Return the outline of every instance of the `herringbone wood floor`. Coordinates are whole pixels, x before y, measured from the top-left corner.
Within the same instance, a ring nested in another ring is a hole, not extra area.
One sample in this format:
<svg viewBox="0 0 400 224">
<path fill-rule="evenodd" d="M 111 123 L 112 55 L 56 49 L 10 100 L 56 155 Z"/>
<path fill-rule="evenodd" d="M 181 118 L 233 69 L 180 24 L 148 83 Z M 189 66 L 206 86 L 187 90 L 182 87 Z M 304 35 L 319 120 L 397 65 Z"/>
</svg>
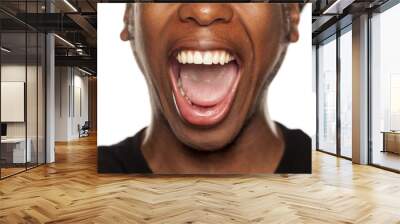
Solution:
<svg viewBox="0 0 400 224">
<path fill-rule="evenodd" d="M 66 144 L 57 144 L 56 152 L 57 163 L 40 167 L 7 179 L 0 181 L 0 223 L 173 223 L 382 223 L 400 223 L 400 175 L 368 166 L 352 165 L 350 161 L 336 158 L 316 151 L 313 155 L 313 175 L 291 175 L 287 176 L 269 175 L 237 176 L 194 176 L 188 177 L 168 176 L 98 175 L 96 171 L 96 139 L 91 137 Z"/>
</svg>

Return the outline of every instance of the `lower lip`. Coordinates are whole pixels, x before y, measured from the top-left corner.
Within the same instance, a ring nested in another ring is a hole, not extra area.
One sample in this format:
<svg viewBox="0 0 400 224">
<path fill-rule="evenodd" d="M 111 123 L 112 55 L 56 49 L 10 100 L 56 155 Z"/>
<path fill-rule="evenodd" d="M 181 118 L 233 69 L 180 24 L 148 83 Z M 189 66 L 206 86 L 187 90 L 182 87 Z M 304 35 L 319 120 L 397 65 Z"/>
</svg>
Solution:
<svg viewBox="0 0 400 224">
<path fill-rule="evenodd" d="M 216 124 L 223 120 L 227 115 L 232 105 L 238 85 L 240 78 L 240 68 L 238 68 L 238 72 L 237 77 L 231 89 L 225 97 L 220 102 L 213 106 L 207 107 L 198 106 L 190 103 L 180 94 L 179 88 L 177 84 L 178 80 L 178 62 L 173 59 L 170 62 L 170 76 L 172 83 L 173 94 L 176 108 L 182 118 L 189 123 L 193 125 L 202 126 L 211 126 Z"/>
</svg>

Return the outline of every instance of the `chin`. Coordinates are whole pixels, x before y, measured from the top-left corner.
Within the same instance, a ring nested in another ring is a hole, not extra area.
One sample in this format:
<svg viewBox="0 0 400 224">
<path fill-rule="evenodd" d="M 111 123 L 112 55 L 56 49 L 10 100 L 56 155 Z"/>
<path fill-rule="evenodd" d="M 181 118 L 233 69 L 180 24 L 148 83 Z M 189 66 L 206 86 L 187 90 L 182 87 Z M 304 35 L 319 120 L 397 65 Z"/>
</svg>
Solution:
<svg viewBox="0 0 400 224">
<path fill-rule="evenodd" d="M 230 144 L 230 141 L 225 139 L 221 139 L 214 141 L 205 141 L 201 139 L 186 139 L 182 141 L 187 141 L 183 143 L 189 146 L 193 149 L 198 151 L 211 152 L 217 151 L 222 149 L 226 147 L 226 146 Z"/>
<path fill-rule="evenodd" d="M 192 149 L 196 151 L 205 152 L 213 152 L 217 151 L 222 150 L 232 143 L 237 136 L 238 133 L 240 133 L 240 126 L 234 126 L 226 127 L 224 123 L 220 125 L 205 129 L 199 129 L 195 127 L 186 125 L 185 123 L 181 123 L 175 128 L 171 128 L 174 134 L 180 142 Z M 236 123 L 237 125 L 240 123 Z"/>
</svg>

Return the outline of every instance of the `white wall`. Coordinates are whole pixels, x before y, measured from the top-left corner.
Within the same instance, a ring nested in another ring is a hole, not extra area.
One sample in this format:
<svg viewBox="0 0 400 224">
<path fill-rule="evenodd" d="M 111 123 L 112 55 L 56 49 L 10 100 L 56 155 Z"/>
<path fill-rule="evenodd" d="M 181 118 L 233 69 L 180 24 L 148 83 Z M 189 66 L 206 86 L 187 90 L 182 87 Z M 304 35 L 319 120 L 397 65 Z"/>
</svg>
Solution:
<svg viewBox="0 0 400 224">
<path fill-rule="evenodd" d="M 55 117 L 55 122 L 56 126 L 55 131 L 55 141 L 68 141 L 68 127 L 67 123 L 68 111 L 69 106 L 68 103 L 69 98 L 68 93 L 69 82 L 70 84 L 68 73 L 68 67 L 56 67 L 55 70 L 56 75 L 55 78 Z"/>
<path fill-rule="evenodd" d="M 299 26 L 300 38 L 298 42 L 290 45 L 287 54 L 280 70 L 270 87 L 268 99 L 268 105 L 270 113 L 273 119 L 280 122 L 289 128 L 297 128 L 301 129 L 311 137 L 315 136 L 316 130 L 316 93 L 313 86 L 312 57 L 312 51 L 311 8 L 311 4 L 307 4 L 303 10 Z"/>
<path fill-rule="evenodd" d="M 100 3 L 98 7 L 98 36 L 97 40 L 98 46 L 98 122 L 97 139 L 98 145 L 108 145 L 116 143 L 133 134 L 149 124 L 151 111 L 149 101 L 146 83 L 134 59 L 129 43 L 120 41 L 119 34 L 123 27 L 123 16 L 125 4 L 107 3 Z M 311 136 L 315 136 L 315 91 L 313 91 L 311 52 L 311 4 L 307 4 L 302 13 L 300 25 L 300 41 L 290 46 L 285 60 L 279 73 L 270 88 L 268 102 L 272 118 L 291 128 L 300 128 Z"/>
<path fill-rule="evenodd" d="M 83 73 L 82 73 L 77 70 L 74 71 L 79 73 L 78 74 L 77 76 L 75 72 L 75 79 L 74 83 L 75 87 L 76 87 L 80 88 L 81 92 L 81 106 L 82 112 L 81 116 L 75 116 L 78 120 L 75 122 L 82 124 L 89 119 L 89 101 L 88 78 L 87 76 L 82 76 Z"/>
<path fill-rule="evenodd" d="M 32 161 L 36 163 L 37 153 L 39 153 L 39 163 L 44 163 L 44 136 L 45 132 L 44 127 L 45 126 L 44 113 L 44 77 L 41 66 L 34 66 L 22 64 L 3 64 L 1 67 L 1 82 L 24 82 L 26 85 L 26 107 L 22 106 L 22 114 L 26 112 L 27 120 L 22 122 L 7 122 L 7 137 L 12 138 L 25 138 L 25 134 L 29 140 L 30 138 Z M 11 109 L 2 107 L 1 110 L 6 110 Z M 1 97 L 7 97 L 6 95 Z"/>
<path fill-rule="evenodd" d="M 88 78 L 81 72 L 75 68 L 69 67 L 56 67 L 55 96 L 55 141 L 67 141 L 79 138 L 78 125 L 83 125 L 88 119 Z M 80 113 L 78 105 L 81 105 L 82 112 Z"/>
<path fill-rule="evenodd" d="M 31 75 L 36 75 L 36 67 L 30 66 L 25 67 L 25 65 L 11 64 L 7 65 L 1 65 L 1 81 L 6 82 L 26 82 L 26 72 L 27 70 L 28 79 L 32 81 Z M 7 122 L 7 137 L 25 137 L 25 122 Z M 36 97 L 36 89 L 29 88 L 27 94 L 28 98 Z M 34 117 L 30 117 L 31 113 L 28 113 L 28 121 L 30 122 L 36 118 L 36 113 Z M 28 103 L 32 101 L 32 99 L 27 99 Z M 31 132 L 28 130 L 28 138 Z M 33 125 L 28 125 L 28 129 L 32 126 Z M 6 110 L 6 108 L 1 108 L 2 110 Z M 36 85 L 36 81 L 34 84 Z M 36 107 L 36 103 L 34 106 Z"/>
</svg>

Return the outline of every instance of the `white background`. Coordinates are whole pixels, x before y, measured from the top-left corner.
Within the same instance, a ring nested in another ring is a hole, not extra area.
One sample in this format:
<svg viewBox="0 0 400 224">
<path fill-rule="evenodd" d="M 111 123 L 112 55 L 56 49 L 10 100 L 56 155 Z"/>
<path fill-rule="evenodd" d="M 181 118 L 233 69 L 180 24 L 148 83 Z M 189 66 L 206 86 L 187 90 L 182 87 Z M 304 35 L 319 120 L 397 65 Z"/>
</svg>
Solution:
<svg viewBox="0 0 400 224">
<path fill-rule="evenodd" d="M 119 35 L 123 27 L 123 16 L 125 4 L 121 3 L 100 3 L 98 7 L 98 36 L 97 40 L 98 52 L 98 120 L 97 145 L 104 145 L 115 144 L 129 136 L 133 136 L 138 131 L 149 124 L 151 110 L 145 80 L 134 59 L 129 42 L 124 42 L 119 39 Z M 273 119 L 280 122 L 289 128 L 299 128 L 311 136 L 315 136 L 315 91 L 313 87 L 312 67 L 311 18 L 311 4 L 307 4 L 302 13 L 299 29 L 300 33 L 300 40 L 289 47 L 285 60 L 278 74 L 270 87 L 268 100 L 269 110 Z"/>
</svg>

